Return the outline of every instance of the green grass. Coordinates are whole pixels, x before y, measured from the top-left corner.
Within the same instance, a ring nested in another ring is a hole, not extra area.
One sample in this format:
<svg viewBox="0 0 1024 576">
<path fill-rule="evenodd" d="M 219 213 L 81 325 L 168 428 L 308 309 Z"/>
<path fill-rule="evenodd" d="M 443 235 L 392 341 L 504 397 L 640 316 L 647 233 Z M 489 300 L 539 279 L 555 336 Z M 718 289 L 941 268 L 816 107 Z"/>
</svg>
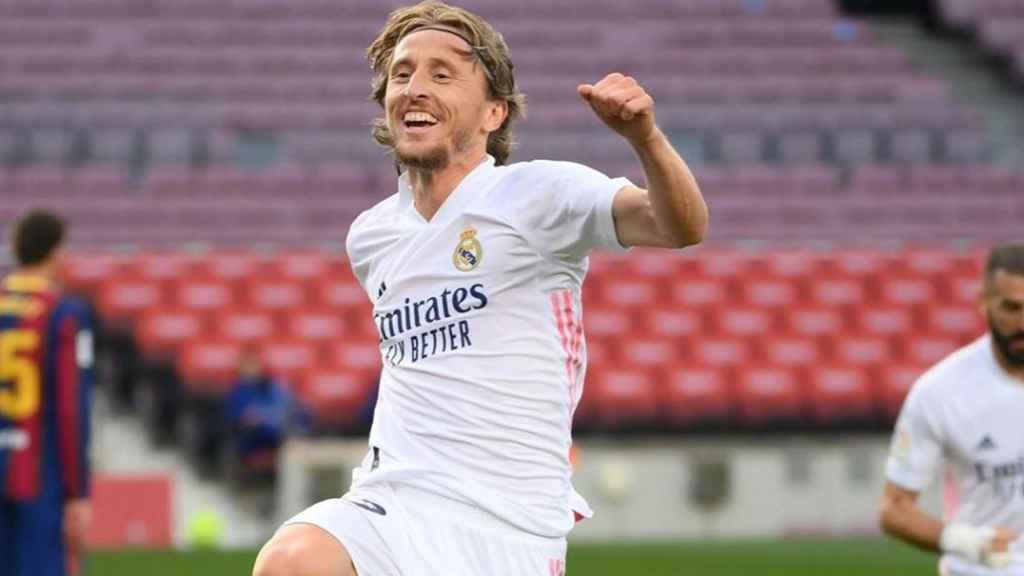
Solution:
<svg viewBox="0 0 1024 576">
<path fill-rule="evenodd" d="M 933 576 L 936 572 L 936 558 L 891 541 L 876 539 L 855 539 L 851 540 L 806 540 L 668 543 L 605 545 L 571 544 L 568 560 L 568 574 L 575 576 L 805 576 L 875 576 L 887 574 Z M 98 551 L 92 555 L 87 576 L 160 576 L 249 575 L 255 552 Z"/>
</svg>

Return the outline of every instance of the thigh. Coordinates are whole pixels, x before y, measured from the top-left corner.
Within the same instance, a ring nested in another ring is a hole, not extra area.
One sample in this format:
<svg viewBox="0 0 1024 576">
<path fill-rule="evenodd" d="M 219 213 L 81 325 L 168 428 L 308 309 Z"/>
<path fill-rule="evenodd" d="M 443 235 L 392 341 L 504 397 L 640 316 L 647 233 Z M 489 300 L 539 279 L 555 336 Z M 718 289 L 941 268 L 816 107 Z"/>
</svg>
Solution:
<svg viewBox="0 0 1024 576">
<path fill-rule="evenodd" d="M 330 540 L 350 559 L 359 576 L 402 576 L 395 559 L 395 553 L 382 533 L 380 522 L 398 521 L 394 514 L 388 519 L 386 510 L 384 514 L 377 514 L 378 500 L 360 499 L 354 502 L 340 497 L 315 504 L 288 520 L 275 537 L 313 530 L 330 536 Z"/>
</svg>

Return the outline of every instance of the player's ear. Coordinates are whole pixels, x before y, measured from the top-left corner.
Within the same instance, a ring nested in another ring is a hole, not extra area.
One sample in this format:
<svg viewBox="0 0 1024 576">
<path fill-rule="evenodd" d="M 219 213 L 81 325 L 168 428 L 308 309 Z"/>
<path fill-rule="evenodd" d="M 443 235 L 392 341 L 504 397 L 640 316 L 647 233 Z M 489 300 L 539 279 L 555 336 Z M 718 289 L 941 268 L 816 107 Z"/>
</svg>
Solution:
<svg viewBox="0 0 1024 576">
<path fill-rule="evenodd" d="M 508 104 L 506 100 L 499 98 L 500 99 L 489 100 L 487 103 L 486 117 L 484 123 L 484 130 L 488 133 L 498 130 L 504 122 L 508 114 Z"/>
</svg>

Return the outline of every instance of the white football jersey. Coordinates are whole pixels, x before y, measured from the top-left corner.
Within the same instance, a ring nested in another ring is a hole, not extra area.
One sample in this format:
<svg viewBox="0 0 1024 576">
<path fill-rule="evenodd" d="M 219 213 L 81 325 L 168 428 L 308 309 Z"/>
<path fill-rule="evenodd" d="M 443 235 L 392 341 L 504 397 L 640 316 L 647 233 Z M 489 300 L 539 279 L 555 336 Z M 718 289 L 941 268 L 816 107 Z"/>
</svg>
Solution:
<svg viewBox="0 0 1024 576">
<path fill-rule="evenodd" d="M 921 491 L 928 487 L 939 473 L 943 473 L 943 521 L 964 523 L 976 526 L 1003 526 L 1024 534 L 1024 383 L 1011 377 L 997 362 L 989 335 L 985 336 L 953 354 L 922 375 L 912 388 L 904 404 L 896 425 L 886 469 L 888 481 L 910 490 Z M 951 555 L 943 561 L 956 573 L 973 573 L 966 560 Z M 1024 574 L 1024 558 L 1016 559 L 1008 574 Z"/>
<path fill-rule="evenodd" d="M 524 531 L 543 536 L 562 537 L 574 526 L 574 511 L 587 517 L 592 512 L 572 488 L 569 457 L 572 415 L 582 393 L 586 356 L 582 325 L 580 290 L 592 248 L 620 249 L 612 217 L 612 198 L 630 181 L 610 178 L 585 166 L 566 162 L 536 161 L 497 167 L 489 156 L 462 181 L 429 222 L 416 211 L 405 175 L 400 178 L 398 192 L 356 218 L 348 235 L 347 250 L 354 273 L 374 303 L 374 319 L 379 333 L 383 368 L 367 458 L 354 475 L 353 486 L 380 481 L 409 484 L 480 507 Z"/>
</svg>

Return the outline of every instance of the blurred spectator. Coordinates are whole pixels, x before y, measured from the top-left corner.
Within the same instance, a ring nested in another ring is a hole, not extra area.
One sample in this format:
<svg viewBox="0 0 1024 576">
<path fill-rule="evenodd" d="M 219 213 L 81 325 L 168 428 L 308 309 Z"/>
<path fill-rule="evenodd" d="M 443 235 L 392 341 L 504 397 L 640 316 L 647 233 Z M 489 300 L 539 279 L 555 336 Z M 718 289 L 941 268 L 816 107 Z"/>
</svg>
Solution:
<svg viewBox="0 0 1024 576">
<path fill-rule="evenodd" d="M 290 434 L 307 432 L 309 425 L 309 416 L 284 384 L 266 373 L 258 353 L 252 349 L 244 352 L 240 361 L 239 376 L 225 400 L 224 406 L 226 422 L 232 439 L 233 456 L 243 478 L 258 478 L 273 479 L 279 448 Z"/>
</svg>

